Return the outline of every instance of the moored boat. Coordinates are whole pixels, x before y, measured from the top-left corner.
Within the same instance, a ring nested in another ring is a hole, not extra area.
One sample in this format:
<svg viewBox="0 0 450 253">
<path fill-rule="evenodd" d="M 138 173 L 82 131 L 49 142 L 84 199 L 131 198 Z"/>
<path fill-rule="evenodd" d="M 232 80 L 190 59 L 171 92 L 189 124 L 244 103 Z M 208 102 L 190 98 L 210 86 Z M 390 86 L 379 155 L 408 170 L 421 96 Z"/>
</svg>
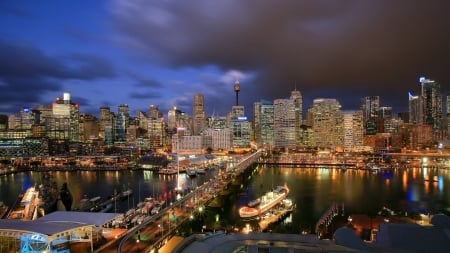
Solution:
<svg viewBox="0 0 450 253">
<path fill-rule="evenodd" d="M 187 168 L 186 170 L 186 174 L 190 177 L 195 177 L 197 173 L 195 168 Z"/>
<path fill-rule="evenodd" d="M 239 214 L 241 218 L 252 218 L 261 215 L 265 213 L 281 202 L 285 199 L 289 192 L 289 188 L 285 185 L 283 186 L 277 186 L 276 189 L 268 192 L 260 198 L 260 202 L 259 205 L 252 207 L 248 205 L 244 206 L 239 209 Z"/>
</svg>

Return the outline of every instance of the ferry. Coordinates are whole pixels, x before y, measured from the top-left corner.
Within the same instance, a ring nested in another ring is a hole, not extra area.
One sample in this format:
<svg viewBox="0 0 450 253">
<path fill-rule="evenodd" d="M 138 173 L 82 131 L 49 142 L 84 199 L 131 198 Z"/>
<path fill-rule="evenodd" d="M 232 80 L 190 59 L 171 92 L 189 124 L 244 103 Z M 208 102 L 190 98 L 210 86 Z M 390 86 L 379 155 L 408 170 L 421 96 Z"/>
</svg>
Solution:
<svg viewBox="0 0 450 253">
<path fill-rule="evenodd" d="M 285 185 L 283 186 L 277 186 L 275 190 L 270 191 L 260 198 L 259 197 L 260 201 L 259 205 L 252 207 L 248 205 L 244 206 L 239 209 L 239 214 L 241 218 L 252 218 L 261 215 L 265 213 L 275 206 L 280 203 L 285 199 L 289 192 L 289 188 Z"/>
</svg>

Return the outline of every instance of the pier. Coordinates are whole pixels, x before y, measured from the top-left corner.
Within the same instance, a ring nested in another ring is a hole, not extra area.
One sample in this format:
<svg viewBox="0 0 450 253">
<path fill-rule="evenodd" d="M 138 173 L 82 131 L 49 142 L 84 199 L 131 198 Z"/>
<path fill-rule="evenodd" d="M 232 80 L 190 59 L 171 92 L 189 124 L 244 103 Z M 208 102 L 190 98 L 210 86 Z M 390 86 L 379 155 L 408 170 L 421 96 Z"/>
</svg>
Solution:
<svg viewBox="0 0 450 253">
<path fill-rule="evenodd" d="M 160 211 L 156 214 L 151 216 L 147 216 L 142 219 L 141 223 L 127 230 L 126 232 L 120 239 L 111 241 L 99 248 L 96 252 L 112 252 L 112 250 L 117 248 L 117 252 L 128 252 L 132 251 L 147 252 L 154 250 L 155 252 L 171 239 L 179 226 L 185 222 L 192 220 L 194 216 L 201 215 L 208 203 L 222 192 L 242 173 L 251 165 L 257 161 L 261 155 L 260 150 L 248 156 L 237 157 L 234 166 L 227 168 L 221 176 L 202 185 L 171 203 L 166 203 Z"/>
<path fill-rule="evenodd" d="M 295 205 L 290 205 L 292 206 L 283 206 L 276 208 L 272 211 L 270 212 L 266 215 L 262 216 L 260 221 L 258 222 L 259 228 L 262 232 L 266 231 L 270 224 L 278 222 L 282 220 L 290 213 L 295 209 Z"/>
</svg>

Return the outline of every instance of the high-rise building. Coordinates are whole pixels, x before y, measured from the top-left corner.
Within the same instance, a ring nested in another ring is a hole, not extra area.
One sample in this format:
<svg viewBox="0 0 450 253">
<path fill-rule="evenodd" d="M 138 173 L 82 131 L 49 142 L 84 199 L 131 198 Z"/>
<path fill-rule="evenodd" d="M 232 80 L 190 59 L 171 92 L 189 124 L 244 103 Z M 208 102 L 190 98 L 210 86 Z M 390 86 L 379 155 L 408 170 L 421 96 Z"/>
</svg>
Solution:
<svg viewBox="0 0 450 253">
<path fill-rule="evenodd" d="M 296 146 L 300 146 L 301 142 L 300 131 L 300 126 L 302 125 L 303 117 L 303 102 L 301 93 L 297 90 L 295 88 L 295 90 L 291 92 L 291 94 L 290 99 L 294 101 L 293 102 L 295 107 L 295 132 Z"/>
<path fill-rule="evenodd" d="M 377 123 L 377 133 L 383 133 L 390 132 L 387 130 L 392 128 L 391 123 L 393 116 L 392 107 L 382 106 L 379 109 Z"/>
<path fill-rule="evenodd" d="M 365 134 L 368 135 L 375 135 L 377 132 L 376 126 L 376 122 L 378 117 L 378 113 L 380 104 L 379 100 L 379 96 L 367 96 L 361 99 L 361 109 L 363 113 L 363 119 L 365 130 Z"/>
<path fill-rule="evenodd" d="M 314 99 L 312 105 L 309 109 L 310 114 L 311 112 L 313 135 L 313 146 L 321 148 L 329 148 L 333 149 L 339 147 L 343 147 L 343 118 L 341 110 L 341 106 L 339 102 L 335 99 L 325 98 L 320 98 L 318 99 Z"/>
<path fill-rule="evenodd" d="M 414 124 L 423 124 L 424 115 L 423 114 L 423 100 L 418 96 L 413 96 L 410 91 L 408 94 L 409 100 L 408 99 L 409 111 L 409 123 Z"/>
<path fill-rule="evenodd" d="M 46 119 L 47 132 L 50 139 L 54 139 L 65 140 L 73 142 L 79 142 L 79 105 L 71 101 L 69 93 L 63 93 L 63 99 L 59 98 L 52 104 L 52 117 Z"/>
<path fill-rule="evenodd" d="M 129 108 L 127 104 L 120 104 L 118 108 L 118 112 L 116 118 L 116 120 L 114 126 L 114 134 L 115 134 L 114 138 L 114 142 L 126 142 L 127 134 L 127 128 L 129 127 L 130 123 L 130 117 Z"/>
<path fill-rule="evenodd" d="M 184 132 L 185 134 L 189 133 L 190 135 L 191 131 L 191 124 L 189 121 L 189 115 L 184 112 L 183 112 L 176 107 L 175 106 L 169 110 L 168 113 L 168 129 L 170 133 L 175 133 L 177 132 L 177 128 L 185 128 Z"/>
<path fill-rule="evenodd" d="M 423 109 L 424 117 L 423 122 L 428 125 L 431 125 L 433 130 L 437 130 L 441 129 L 442 123 L 442 96 L 440 86 L 440 84 L 432 80 L 428 79 L 422 76 L 419 80 L 421 87 L 421 94 L 423 101 Z"/>
<path fill-rule="evenodd" d="M 344 111 L 343 114 L 344 140 L 344 151 L 354 151 L 360 149 L 363 145 L 363 130 L 364 132 L 362 111 L 360 109 L 355 111 Z"/>
<path fill-rule="evenodd" d="M 113 118 L 115 118 L 114 114 L 115 113 L 111 112 L 110 107 L 105 106 L 101 107 L 100 106 L 99 131 L 99 137 L 103 140 L 105 145 L 112 145 L 114 142 L 114 137 Z"/>
<path fill-rule="evenodd" d="M 273 108 L 274 116 L 273 123 L 274 135 L 273 133 L 274 147 L 277 148 L 296 148 L 296 106 L 293 99 L 276 99 L 273 104 Z"/>
<path fill-rule="evenodd" d="M 204 108 L 204 96 L 201 94 L 195 94 L 194 96 L 193 111 L 193 134 L 198 136 L 205 127 L 206 123 L 206 118 Z"/>
<path fill-rule="evenodd" d="M 83 114 L 80 114 L 80 125 L 79 129 L 80 133 L 80 141 L 83 142 L 88 142 L 97 139 L 99 135 L 99 124 L 96 117 L 90 114 L 85 113 L 81 113 Z"/>
<path fill-rule="evenodd" d="M 272 102 L 266 100 L 262 100 L 259 102 L 254 103 L 254 132 L 253 130 L 254 136 L 254 140 L 258 147 L 264 146 L 265 147 L 270 147 L 274 145 L 274 106 Z"/>
</svg>

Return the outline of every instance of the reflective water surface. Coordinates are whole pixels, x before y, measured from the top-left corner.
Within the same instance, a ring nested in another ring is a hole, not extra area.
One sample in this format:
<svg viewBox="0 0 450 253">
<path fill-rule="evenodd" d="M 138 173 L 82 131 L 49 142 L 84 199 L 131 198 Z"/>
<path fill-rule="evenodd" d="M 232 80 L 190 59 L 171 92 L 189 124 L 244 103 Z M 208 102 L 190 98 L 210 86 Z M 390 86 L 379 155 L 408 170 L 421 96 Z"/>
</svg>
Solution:
<svg viewBox="0 0 450 253">
<path fill-rule="evenodd" d="M 444 170 L 421 168 L 400 169 L 374 174 L 368 171 L 354 170 L 348 170 L 344 172 L 339 169 L 328 169 L 268 167 L 258 167 L 245 186 L 244 182 L 239 188 L 240 190 L 227 197 L 220 208 L 212 208 L 209 212 L 226 224 L 239 223 L 237 211 L 239 207 L 260 196 L 272 188 L 286 183 L 290 189 L 289 197 L 297 204 L 297 208 L 290 218 L 291 222 L 288 226 L 290 232 L 299 232 L 300 228 L 308 227 L 312 228 L 325 210 L 334 202 L 344 205 L 346 213 L 370 214 L 375 213 L 384 206 L 397 211 L 431 213 L 449 211 L 450 203 L 450 193 L 448 189 L 450 184 L 450 170 Z M 178 184 L 184 188 L 194 188 L 216 175 L 218 171 L 214 170 L 190 179 L 182 173 L 177 181 L 177 175 L 159 175 L 152 172 L 142 171 L 110 172 L 87 172 L 83 171 L 65 172 L 51 172 L 60 187 L 66 181 L 74 199 L 73 207 L 84 197 L 92 198 L 98 196 L 105 198 L 115 191 L 121 191 L 131 188 L 134 193 L 130 198 L 116 203 L 115 210 L 119 212 L 124 212 L 146 197 L 161 197 L 172 198 L 172 191 Z M 0 200 L 11 206 L 20 194 L 28 188 L 41 182 L 41 173 L 29 172 L 0 177 Z M 64 210 L 62 203 L 58 203 L 58 210 Z"/>
</svg>

